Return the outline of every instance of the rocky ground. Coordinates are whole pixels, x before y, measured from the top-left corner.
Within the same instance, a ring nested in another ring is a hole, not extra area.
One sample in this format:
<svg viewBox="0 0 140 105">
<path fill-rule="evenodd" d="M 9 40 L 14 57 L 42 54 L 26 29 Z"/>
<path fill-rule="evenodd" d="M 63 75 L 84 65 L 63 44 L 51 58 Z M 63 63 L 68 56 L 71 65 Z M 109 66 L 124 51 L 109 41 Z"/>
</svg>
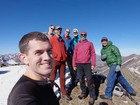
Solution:
<svg viewBox="0 0 140 105">
<path fill-rule="evenodd" d="M 126 67 L 122 67 L 122 72 L 125 77 L 133 87 L 137 93 L 137 96 L 135 96 L 131 97 L 135 99 L 133 100 L 136 100 L 140 105 L 140 90 L 139 92 L 140 88 L 140 76 L 129 71 L 128 71 Z M 137 105 L 135 104 L 127 97 L 123 95 L 124 96 L 120 97 L 113 95 L 113 103 L 106 100 L 99 99 L 101 98 L 98 96 L 97 100 L 96 100 L 94 105 Z M 62 100 L 60 100 L 61 105 L 88 105 L 89 96 L 86 98 L 82 100 L 80 100 L 79 101 L 78 96 L 80 93 L 80 89 L 79 85 L 73 89 L 71 95 L 73 99 L 72 101 Z M 99 89 L 99 95 L 104 94 L 105 89 L 106 85 L 106 80 L 105 83 L 100 84 Z M 107 75 L 108 72 L 107 71 L 102 74 Z M 96 93 L 98 90 L 97 88 Z"/>
</svg>

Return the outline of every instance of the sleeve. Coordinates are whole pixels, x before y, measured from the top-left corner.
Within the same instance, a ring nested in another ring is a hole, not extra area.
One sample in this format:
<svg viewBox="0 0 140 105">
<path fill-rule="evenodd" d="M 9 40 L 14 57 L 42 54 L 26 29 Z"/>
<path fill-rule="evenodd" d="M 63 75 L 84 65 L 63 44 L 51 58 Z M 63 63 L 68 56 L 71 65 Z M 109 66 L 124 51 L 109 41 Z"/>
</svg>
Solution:
<svg viewBox="0 0 140 105">
<path fill-rule="evenodd" d="M 107 57 L 107 56 L 103 51 L 103 49 L 101 49 L 101 59 L 102 61 L 106 61 Z"/>
<path fill-rule="evenodd" d="M 116 46 L 112 46 L 112 49 L 113 55 L 114 53 L 117 59 L 117 64 L 120 65 L 121 65 L 122 62 L 122 58 L 119 50 Z"/>
<path fill-rule="evenodd" d="M 77 46 L 79 45 L 76 45 L 74 49 L 74 52 L 72 62 L 73 67 L 76 67 L 76 63 L 77 51 Z"/>
<path fill-rule="evenodd" d="M 67 50 L 64 42 L 64 49 L 66 57 L 67 57 Z"/>
<path fill-rule="evenodd" d="M 73 38 L 70 43 L 70 49 L 72 56 L 74 52 L 73 40 Z"/>
<path fill-rule="evenodd" d="M 36 98 L 35 97 L 28 94 L 23 95 L 23 94 L 17 99 L 18 101 L 14 104 L 12 105 L 39 105 L 39 103 L 38 103 Z"/>
<path fill-rule="evenodd" d="M 92 42 L 91 44 L 91 62 L 92 66 L 94 66 L 95 68 L 96 64 L 96 55 L 95 50 Z"/>
<path fill-rule="evenodd" d="M 71 40 L 68 47 L 68 51 L 72 56 L 73 54 L 71 46 L 71 41 L 73 40 Z"/>
<path fill-rule="evenodd" d="M 33 94 L 33 93 L 37 91 L 33 89 L 31 85 L 30 87 L 30 83 L 25 83 L 27 84 L 20 84 L 15 86 L 12 90 L 8 98 L 8 100 L 7 105 L 39 105 L 39 104 L 36 98 Z"/>
<path fill-rule="evenodd" d="M 52 47 L 53 47 L 53 45 L 52 36 L 49 40 Z"/>
</svg>

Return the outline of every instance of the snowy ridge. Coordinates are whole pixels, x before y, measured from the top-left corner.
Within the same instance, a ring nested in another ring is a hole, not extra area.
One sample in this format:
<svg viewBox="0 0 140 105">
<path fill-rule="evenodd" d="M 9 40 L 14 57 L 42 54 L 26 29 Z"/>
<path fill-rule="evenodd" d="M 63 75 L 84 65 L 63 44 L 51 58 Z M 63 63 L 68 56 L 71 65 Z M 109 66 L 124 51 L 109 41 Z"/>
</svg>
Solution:
<svg viewBox="0 0 140 105">
<path fill-rule="evenodd" d="M 130 71 L 135 73 L 139 75 L 140 77 L 140 56 L 136 56 L 138 57 L 134 58 L 134 62 L 133 62 L 128 66 L 128 70 L 130 70 Z"/>
<path fill-rule="evenodd" d="M 1 93 L 0 94 L 0 105 L 7 105 L 7 99 L 10 92 L 13 87 L 18 80 L 24 73 L 26 70 L 25 66 L 23 65 L 19 65 L 21 66 L 14 66 L 4 67 L 0 68 L 0 86 L 1 84 L 0 89 Z M 66 69 L 66 76 L 65 74 L 66 80 L 66 84 L 67 86 L 70 81 L 70 75 L 68 71 L 68 69 Z M 60 87 L 59 80 L 58 76 L 57 74 L 56 81 L 55 81 Z M 60 95 L 58 94 L 57 93 L 57 88 L 54 87 L 54 90 L 57 95 L 58 96 Z"/>
<path fill-rule="evenodd" d="M 140 66 L 135 69 L 133 68 L 128 68 L 129 70 L 138 74 L 139 75 L 140 75 L 140 71 L 138 71 L 140 67 Z M 122 66 L 133 60 L 139 59 L 136 57 L 132 57 L 134 58 L 131 58 L 122 63 Z M 110 68 L 106 68 L 106 69 L 98 73 L 103 73 L 109 69 Z M 140 62 L 139 60 L 138 62 Z"/>
</svg>

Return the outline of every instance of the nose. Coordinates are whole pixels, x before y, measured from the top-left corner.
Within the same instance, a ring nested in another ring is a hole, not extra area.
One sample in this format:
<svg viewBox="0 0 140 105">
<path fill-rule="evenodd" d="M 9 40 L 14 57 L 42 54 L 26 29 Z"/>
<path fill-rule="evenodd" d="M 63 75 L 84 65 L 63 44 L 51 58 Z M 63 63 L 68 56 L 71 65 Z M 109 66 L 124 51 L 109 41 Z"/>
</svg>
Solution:
<svg viewBox="0 0 140 105">
<path fill-rule="evenodd" d="M 48 61 L 49 60 L 51 59 L 51 54 L 50 54 L 46 51 L 45 53 L 44 51 L 43 58 L 43 59 Z"/>
</svg>

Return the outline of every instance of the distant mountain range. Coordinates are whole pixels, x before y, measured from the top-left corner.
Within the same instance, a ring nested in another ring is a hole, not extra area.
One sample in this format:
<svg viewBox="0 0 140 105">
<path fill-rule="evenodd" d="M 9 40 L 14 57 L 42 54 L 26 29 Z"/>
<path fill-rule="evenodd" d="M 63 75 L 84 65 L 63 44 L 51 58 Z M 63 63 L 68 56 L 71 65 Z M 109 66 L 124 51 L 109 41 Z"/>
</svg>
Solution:
<svg viewBox="0 0 140 105">
<path fill-rule="evenodd" d="M 140 77 L 140 55 L 133 54 L 131 55 L 122 57 L 122 69 L 124 69 L 124 68 L 130 71 L 139 75 Z M 101 71 L 109 69 L 108 68 L 105 62 L 102 62 L 99 55 L 97 55 L 96 66 L 96 70 L 100 72 Z"/>
<path fill-rule="evenodd" d="M 140 70 L 140 55 L 132 54 L 133 55 L 126 56 L 122 58 L 123 64 L 122 66 L 128 68 L 128 70 L 132 71 L 130 72 L 134 72 L 138 74 L 139 74 Z M 4 66 L 17 65 L 22 64 L 18 58 L 18 55 L 20 54 L 16 53 L 14 54 L 10 54 L 0 55 L 0 66 Z M 106 70 L 108 68 L 105 62 L 101 61 L 100 55 L 97 55 L 96 58 L 96 69 L 98 72 L 101 71 Z"/>
<path fill-rule="evenodd" d="M 3 66 L 8 66 L 21 64 L 20 60 L 18 59 L 18 55 L 20 54 L 16 53 L 14 54 L 10 54 L 0 55 L 0 67 Z"/>
</svg>

